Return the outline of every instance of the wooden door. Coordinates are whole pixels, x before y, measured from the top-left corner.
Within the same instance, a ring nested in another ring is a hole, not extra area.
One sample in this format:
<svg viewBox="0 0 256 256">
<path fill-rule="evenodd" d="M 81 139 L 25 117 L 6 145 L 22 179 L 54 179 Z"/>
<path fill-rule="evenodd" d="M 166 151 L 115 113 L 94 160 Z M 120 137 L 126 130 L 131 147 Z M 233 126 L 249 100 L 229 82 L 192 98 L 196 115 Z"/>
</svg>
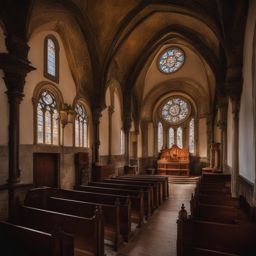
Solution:
<svg viewBox="0 0 256 256">
<path fill-rule="evenodd" d="M 36 187 L 41 186 L 58 187 L 58 183 L 59 163 L 59 156 L 58 154 L 44 153 L 35 153 L 34 156 L 34 184 Z"/>
</svg>

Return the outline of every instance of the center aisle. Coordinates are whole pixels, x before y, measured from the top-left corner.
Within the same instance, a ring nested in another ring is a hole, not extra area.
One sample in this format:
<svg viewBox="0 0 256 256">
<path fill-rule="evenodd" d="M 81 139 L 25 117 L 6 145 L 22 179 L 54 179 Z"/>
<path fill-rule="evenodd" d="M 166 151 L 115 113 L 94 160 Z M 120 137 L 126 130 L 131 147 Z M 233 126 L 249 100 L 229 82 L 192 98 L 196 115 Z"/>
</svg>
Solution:
<svg viewBox="0 0 256 256">
<path fill-rule="evenodd" d="M 112 252 L 107 252 L 107 256 L 111 255 L 122 256 L 176 256 L 176 248 L 177 228 L 177 224 L 176 224 L 178 213 L 182 203 L 184 203 L 187 210 L 191 209 L 190 208 L 190 204 L 191 194 L 194 190 L 196 184 L 169 184 L 170 198 L 165 202 L 155 211 L 153 215 L 147 223 L 139 230 L 138 230 L 133 239 L 116 253 Z"/>
</svg>

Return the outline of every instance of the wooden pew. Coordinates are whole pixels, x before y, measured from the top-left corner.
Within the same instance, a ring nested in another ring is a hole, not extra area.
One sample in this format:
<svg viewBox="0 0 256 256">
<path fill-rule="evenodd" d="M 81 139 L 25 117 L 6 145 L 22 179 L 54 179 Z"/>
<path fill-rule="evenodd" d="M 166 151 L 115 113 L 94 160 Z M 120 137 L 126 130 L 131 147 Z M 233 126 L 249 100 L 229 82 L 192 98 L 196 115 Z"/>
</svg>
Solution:
<svg viewBox="0 0 256 256">
<path fill-rule="evenodd" d="M 81 201 L 89 203 L 101 204 L 105 204 L 115 206 L 117 205 L 117 200 L 119 201 L 120 213 L 120 232 L 123 236 L 125 241 L 128 241 L 132 234 L 131 231 L 131 202 L 129 196 L 121 196 L 106 194 L 87 192 L 83 191 L 69 190 L 50 188 L 45 187 L 43 188 L 39 188 L 33 189 L 28 192 L 25 200 L 25 204 L 42 205 L 46 205 L 47 199 L 49 197 L 56 197 L 68 199 L 77 201 Z M 45 200 L 45 202 L 40 202 L 40 200 Z"/>
<path fill-rule="evenodd" d="M 201 178 L 202 183 L 203 182 L 210 183 L 226 183 L 231 181 L 231 175 L 229 174 L 203 174 Z"/>
<path fill-rule="evenodd" d="M 237 207 L 221 205 L 217 205 L 205 204 L 197 203 L 193 211 L 191 208 L 191 217 L 194 219 L 223 223 L 235 223 L 239 221 L 241 221 L 242 217 L 238 208 Z"/>
<path fill-rule="evenodd" d="M 89 182 L 88 185 L 91 186 L 101 187 L 117 189 L 133 191 L 140 192 L 142 191 L 144 196 L 144 210 L 146 218 L 147 219 L 148 219 L 153 211 L 152 206 L 152 196 L 150 195 L 153 195 L 152 187 L 150 185 L 146 186 L 129 185 L 125 184 L 121 184 L 114 182 L 105 182 L 107 183 L 101 182 Z"/>
<path fill-rule="evenodd" d="M 30 228 L 37 229 L 44 232 L 52 232 L 53 228 L 59 227 L 66 232 L 71 234 L 74 236 L 75 254 L 77 256 L 89 255 L 102 256 L 104 255 L 104 235 L 103 220 L 100 208 L 97 208 L 97 210 L 92 218 L 87 218 L 55 212 L 31 207 L 24 206 L 20 206 L 19 211 L 19 215 L 18 224 Z"/>
<path fill-rule="evenodd" d="M 151 183 L 151 184 L 144 182 L 134 181 L 122 179 L 112 178 L 114 179 L 106 179 L 102 182 L 107 183 L 112 183 L 125 185 L 129 185 L 144 186 L 144 187 L 149 186 L 152 188 L 152 209 L 156 209 L 159 205 L 159 201 L 158 188 L 156 185 L 157 184 Z"/>
<path fill-rule="evenodd" d="M 102 209 L 102 213 L 104 222 L 104 237 L 109 240 L 113 242 L 114 250 L 118 250 L 119 246 L 123 240 L 120 234 L 120 214 L 119 201 L 115 206 L 104 204 L 89 203 L 80 201 L 71 200 L 63 198 L 53 197 L 49 197 L 44 201 L 45 205 L 33 205 L 33 201 L 31 202 L 28 200 L 25 201 L 26 206 L 34 207 L 47 210 L 59 212 L 82 217 L 91 218 L 93 217 L 97 205 L 100 205 Z"/>
<path fill-rule="evenodd" d="M 159 202 L 160 204 L 165 200 L 167 199 L 166 188 L 166 183 L 165 179 L 160 179 L 156 177 L 157 178 L 151 178 L 143 176 L 137 175 L 126 175 L 122 176 L 115 177 L 119 179 L 124 179 L 137 181 L 148 182 L 152 182 L 157 183 L 157 184 L 159 187 Z"/>
<path fill-rule="evenodd" d="M 149 180 L 154 180 L 161 181 L 163 183 L 164 189 L 164 199 L 167 200 L 165 199 L 169 198 L 169 189 L 168 176 L 156 175 L 143 175 L 141 174 L 136 176 L 138 178 Z M 128 177 L 128 175 L 125 176 Z"/>
<path fill-rule="evenodd" d="M 203 194 L 195 194 L 195 195 L 200 203 L 207 204 L 222 205 L 238 207 L 239 206 L 239 202 L 237 198 L 233 198 L 229 195 L 221 195 Z"/>
<path fill-rule="evenodd" d="M 82 191 L 92 192 L 108 194 L 112 194 L 124 196 L 130 196 L 131 202 L 131 206 L 132 220 L 139 225 L 137 227 L 141 227 L 144 217 L 144 198 L 143 191 L 125 190 L 109 188 L 100 187 L 89 185 L 91 186 L 80 185 L 75 187 L 75 189 Z"/>
<path fill-rule="evenodd" d="M 145 185 L 147 184 L 152 186 L 153 190 L 153 194 L 155 202 L 155 208 L 158 208 L 160 204 L 161 204 L 163 200 L 163 196 L 162 191 L 163 191 L 161 185 L 162 185 L 160 182 L 156 181 L 149 181 L 137 179 L 124 178 L 118 177 L 113 177 L 110 179 L 115 180 L 116 180 L 130 184 L 139 185 Z"/>
<path fill-rule="evenodd" d="M 230 224 L 226 224 L 213 222 L 202 221 L 190 219 L 184 216 L 180 216 L 177 222 L 178 226 L 177 243 L 177 256 L 207 256 L 212 255 L 216 256 L 231 255 L 240 255 L 247 250 L 254 250 L 255 254 L 255 241 L 256 227 L 255 223 Z"/>
<path fill-rule="evenodd" d="M 74 240 L 72 236 L 61 231 L 57 231 L 52 234 L 43 232 L 36 230 L 13 224 L 6 222 L 0 222 L 0 227 L 1 255 L 24 256 L 62 256 L 74 256 Z"/>
</svg>

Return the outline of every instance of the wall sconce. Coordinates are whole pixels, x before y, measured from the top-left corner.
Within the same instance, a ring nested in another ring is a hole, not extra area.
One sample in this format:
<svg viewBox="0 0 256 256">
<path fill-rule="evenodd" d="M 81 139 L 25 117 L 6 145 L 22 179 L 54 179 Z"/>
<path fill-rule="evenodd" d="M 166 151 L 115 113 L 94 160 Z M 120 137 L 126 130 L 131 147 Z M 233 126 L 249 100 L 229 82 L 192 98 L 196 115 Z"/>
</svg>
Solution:
<svg viewBox="0 0 256 256">
<path fill-rule="evenodd" d="M 72 109 L 71 105 L 70 105 L 66 103 L 64 103 L 64 107 L 63 109 L 59 111 L 61 124 L 62 124 L 62 128 L 63 128 L 69 123 L 73 123 L 74 117 L 75 117 L 75 113 Z"/>
</svg>

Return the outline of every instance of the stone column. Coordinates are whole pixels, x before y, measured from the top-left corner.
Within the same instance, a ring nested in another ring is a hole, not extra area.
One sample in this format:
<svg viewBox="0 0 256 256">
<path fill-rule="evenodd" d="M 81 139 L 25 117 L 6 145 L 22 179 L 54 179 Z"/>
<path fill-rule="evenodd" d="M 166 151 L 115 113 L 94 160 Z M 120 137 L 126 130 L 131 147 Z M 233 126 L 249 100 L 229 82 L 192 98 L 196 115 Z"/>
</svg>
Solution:
<svg viewBox="0 0 256 256">
<path fill-rule="evenodd" d="M 20 180 L 19 155 L 19 148 L 20 142 L 19 143 L 20 126 L 20 104 L 23 98 L 23 93 L 25 82 L 25 78 L 27 74 L 34 69 L 28 61 L 23 61 L 16 56 L 10 54 L 4 53 L 0 53 L 0 67 L 4 72 L 4 79 L 7 89 L 6 93 L 8 97 L 9 105 L 9 140 L 8 144 L 9 154 L 9 169 L 8 180 L 7 180 L 9 196 L 8 213 L 9 219 L 10 221 L 14 220 L 16 212 L 15 211 L 16 204 L 15 200 L 15 189 L 16 185 Z"/>
<path fill-rule="evenodd" d="M 132 119 L 131 119 L 129 115 L 128 117 L 125 118 L 124 127 L 123 127 L 125 135 L 125 159 L 126 165 L 130 166 L 129 165 L 130 160 L 129 157 L 129 146 L 130 138 L 129 138 L 131 126 Z"/>
<path fill-rule="evenodd" d="M 236 197 L 238 196 L 238 192 L 239 166 L 239 160 L 238 162 L 239 154 L 239 107 L 239 100 L 235 98 L 232 98 L 232 105 L 233 123 L 233 127 L 232 140 L 233 144 L 232 157 L 232 170 L 231 183 L 231 187 L 232 197 Z"/>
<path fill-rule="evenodd" d="M 220 168 L 223 172 L 224 171 L 226 170 L 227 158 L 227 121 L 228 103 L 226 96 L 225 98 L 220 99 L 220 119 L 217 125 L 220 128 L 221 132 L 221 147 L 220 152 L 221 150 Z"/>
<path fill-rule="evenodd" d="M 154 134 L 154 156 L 157 157 L 158 155 L 158 128 L 157 123 L 155 123 L 153 124 Z"/>
<path fill-rule="evenodd" d="M 93 163 L 98 163 L 99 161 L 99 152 L 100 140 L 99 131 L 100 119 L 102 115 L 101 113 L 101 109 L 99 108 L 94 108 L 94 110 L 92 114 L 93 123 L 94 129 L 94 138 L 93 155 Z"/>
<path fill-rule="evenodd" d="M 108 163 L 111 164 L 112 162 L 112 116 L 114 112 L 114 108 L 112 105 L 108 107 L 108 114 L 109 130 L 108 139 L 109 143 L 108 154 Z"/>
<path fill-rule="evenodd" d="M 141 122 L 142 139 L 142 158 L 148 157 L 148 122 L 146 121 L 142 121 L 144 122 Z"/>
</svg>

